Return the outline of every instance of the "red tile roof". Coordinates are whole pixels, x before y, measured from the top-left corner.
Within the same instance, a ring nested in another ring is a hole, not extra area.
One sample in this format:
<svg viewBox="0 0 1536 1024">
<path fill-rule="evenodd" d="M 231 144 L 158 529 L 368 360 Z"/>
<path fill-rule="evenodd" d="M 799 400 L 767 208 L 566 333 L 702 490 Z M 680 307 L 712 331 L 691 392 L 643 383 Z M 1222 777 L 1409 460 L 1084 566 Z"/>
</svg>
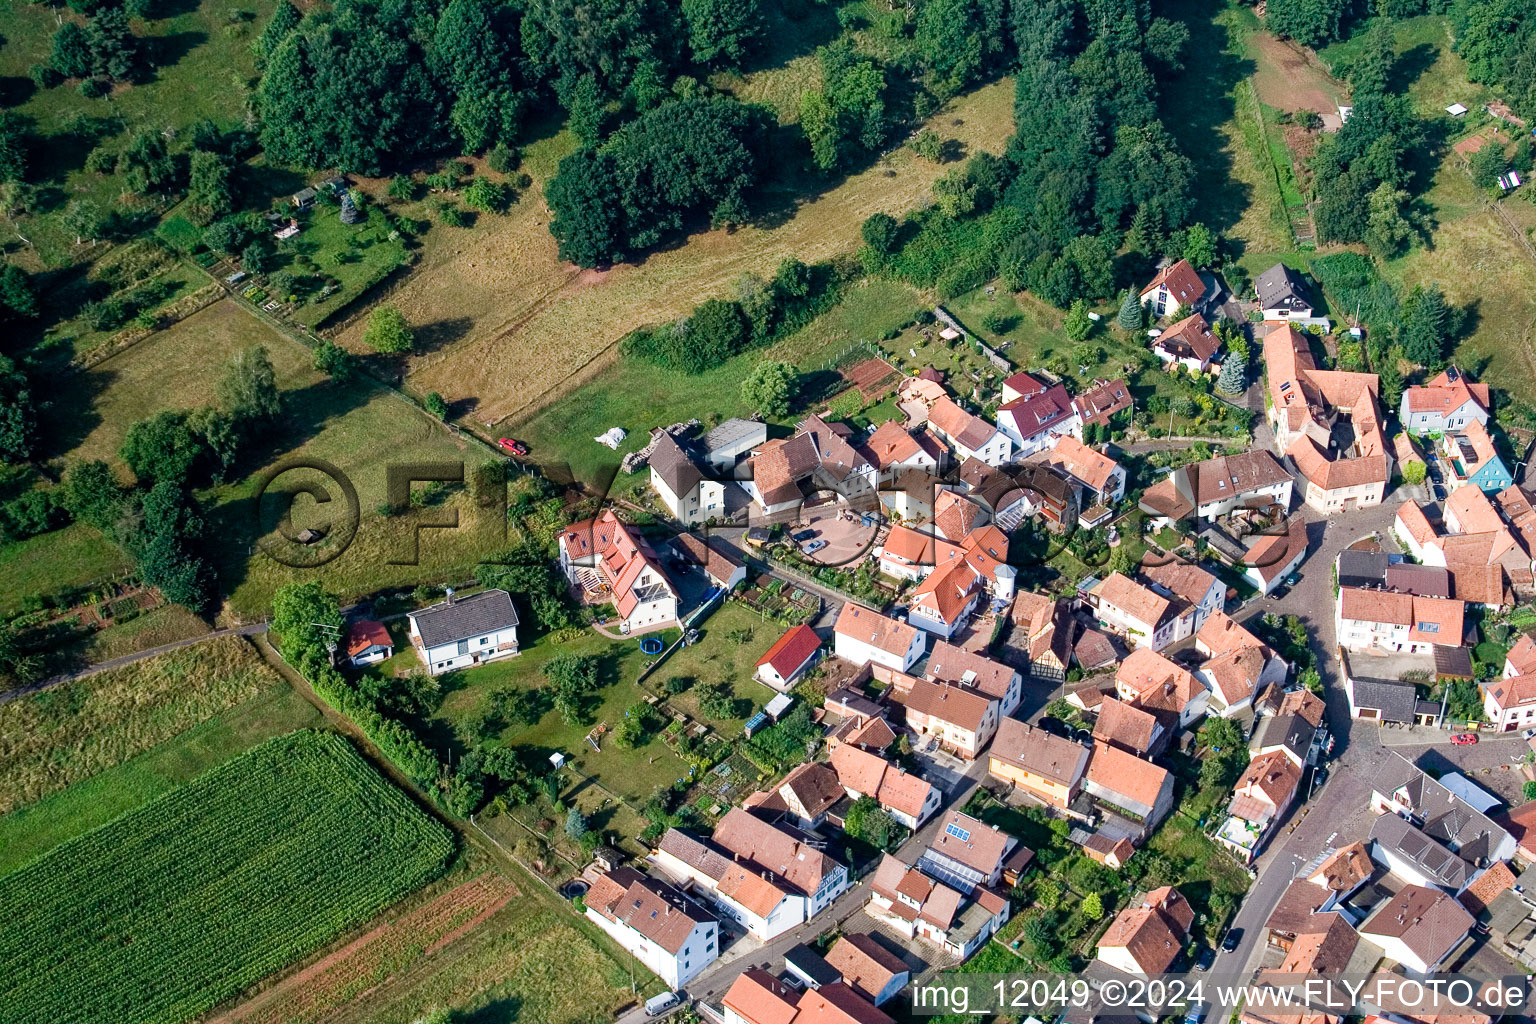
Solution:
<svg viewBox="0 0 1536 1024">
<path fill-rule="evenodd" d="M 755 666 L 770 665 L 781 678 L 790 679 L 796 671 L 815 655 L 821 645 L 821 640 L 809 625 L 799 624 L 786 631 L 758 661 Z"/>
<path fill-rule="evenodd" d="M 387 629 L 382 622 L 371 620 L 355 620 L 349 624 L 346 643 L 346 651 L 349 657 L 356 656 L 374 645 L 392 647 L 392 642 Z"/>
<path fill-rule="evenodd" d="M 1181 259 L 1161 270 L 1140 293 L 1142 300 L 1161 285 L 1165 287 L 1180 305 L 1195 305 L 1205 294 L 1205 286 L 1198 273 L 1188 260 Z"/>
</svg>

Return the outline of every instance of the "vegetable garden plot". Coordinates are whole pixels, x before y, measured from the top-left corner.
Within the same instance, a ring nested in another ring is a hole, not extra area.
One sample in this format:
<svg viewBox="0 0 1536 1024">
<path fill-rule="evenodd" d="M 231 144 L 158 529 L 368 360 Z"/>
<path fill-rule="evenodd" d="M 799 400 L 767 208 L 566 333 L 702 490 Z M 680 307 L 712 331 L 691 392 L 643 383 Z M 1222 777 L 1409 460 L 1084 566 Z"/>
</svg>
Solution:
<svg viewBox="0 0 1536 1024">
<path fill-rule="evenodd" d="M 305 731 L 269 741 L 127 815 L 62 846 L 0 881 L 0 1018 L 0 1022 L 111 1021 L 120 1024 L 169 1024 L 186 1020 L 317 948 L 439 875 L 454 854 L 453 836 L 384 779 L 337 734 Z"/>
</svg>

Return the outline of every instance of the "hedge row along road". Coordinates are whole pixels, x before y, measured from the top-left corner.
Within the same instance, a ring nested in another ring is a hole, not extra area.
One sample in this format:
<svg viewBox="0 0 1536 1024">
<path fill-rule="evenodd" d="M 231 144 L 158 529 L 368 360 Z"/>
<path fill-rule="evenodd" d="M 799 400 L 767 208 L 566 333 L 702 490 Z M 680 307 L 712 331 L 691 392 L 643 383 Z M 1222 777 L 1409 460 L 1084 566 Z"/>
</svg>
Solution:
<svg viewBox="0 0 1536 1024">
<path fill-rule="evenodd" d="M 0 1022 L 111 1021 L 120 1024 L 174 1024 L 187 1020 L 311 952 L 441 874 L 455 853 L 454 837 L 378 774 L 341 735 L 303 731 L 269 741 L 107 825 L 58 847 L 0 882 Z"/>
</svg>

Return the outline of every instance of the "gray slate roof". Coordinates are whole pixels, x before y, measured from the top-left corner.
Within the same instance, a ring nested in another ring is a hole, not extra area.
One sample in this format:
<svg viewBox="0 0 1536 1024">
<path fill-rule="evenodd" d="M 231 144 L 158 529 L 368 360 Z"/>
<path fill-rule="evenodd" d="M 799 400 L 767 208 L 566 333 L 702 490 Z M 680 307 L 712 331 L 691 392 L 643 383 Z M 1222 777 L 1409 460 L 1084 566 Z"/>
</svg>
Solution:
<svg viewBox="0 0 1536 1024">
<path fill-rule="evenodd" d="M 1309 309 L 1313 306 L 1309 289 L 1304 279 L 1297 273 L 1283 264 L 1277 264 L 1256 278 L 1255 285 L 1261 309 L 1284 308 L 1291 310 Z"/>
<path fill-rule="evenodd" d="M 703 473 L 684 450 L 669 433 L 662 432 L 649 458 L 649 465 L 665 482 L 674 495 L 682 499 L 693 490 L 703 478 Z"/>
<path fill-rule="evenodd" d="M 1340 587 L 1367 587 L 1380 586 L 1385 579 L 1389 564 L 1388 554 L 1381 552 L 1371 552 L 1352 550 L 1345 550 L 1339 554 L 1338 569 L 1338 583 Z"/>
<path fill-rule="evenodd" d="M 1382 721 L 1393 723 L 1413 723 L 1417 705 L 1416 687 L 1411 683 L 1383 680 L 1353 678 L 1354 704 L 1359 708 L 1380 709 Z"/>
<path fill-rule="evenodd" d="M 1414 865 L 1437 884 L 1457 892 L 1466 885 L 1474 871 L 1473 866 L 1442 844 L 1397 815 L 1388 813 L 1380 815 L 1373 824 L 1370 835 L 1372 841 L 1396 853 L 1399 858 Z"/>
<path fill-rule="evenodd" d="M 493 589 L 463 598 L 456 598 L 410 614 L 425 647 L 432 648 L 467 638 L 476 637 L 519 624 L 518 616 L 508 591 Z"/>
</svg>

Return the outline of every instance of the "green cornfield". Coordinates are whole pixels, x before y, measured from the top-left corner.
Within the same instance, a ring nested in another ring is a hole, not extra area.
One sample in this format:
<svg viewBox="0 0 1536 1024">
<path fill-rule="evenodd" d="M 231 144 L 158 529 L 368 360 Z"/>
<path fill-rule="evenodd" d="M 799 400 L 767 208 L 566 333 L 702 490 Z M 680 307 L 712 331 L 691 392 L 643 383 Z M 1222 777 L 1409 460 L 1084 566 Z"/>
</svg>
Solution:
<svg viewBox="0 0 1536 1024">
<path fill-rule="evenodd" d="M 0 1022 L 111 1022 L 115 1024 L 174 1024 L 194 1017 L 370 918 L 445 871 L 455 851 L 454 837 L 373 769 L 343 738 L 332 733 L 303 731 L 269 741 L 0 879 Z"/>
</svg>

